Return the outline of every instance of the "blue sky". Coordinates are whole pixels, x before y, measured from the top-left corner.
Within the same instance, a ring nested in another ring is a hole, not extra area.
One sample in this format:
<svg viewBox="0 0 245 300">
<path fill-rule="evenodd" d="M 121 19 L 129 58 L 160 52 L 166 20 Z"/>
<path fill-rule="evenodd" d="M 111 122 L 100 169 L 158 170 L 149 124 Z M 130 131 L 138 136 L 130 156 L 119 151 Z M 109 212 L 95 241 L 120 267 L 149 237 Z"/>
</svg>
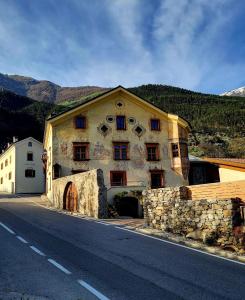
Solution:
<svg viewBox="0 0 245 300">
<path fill-rule="evenodd" d="M 4 73 L 30 76 L 35 78 L 49 80 L 63 86 L 93 85 L 113 87 L 119 84 L 129 87 L 150 83 L 166 84 L 209 93 L 219 93 L 245 85 L 245 1 L 240 0 L 110 0 L 0 0 L 0 72 Z"/>
</svg>

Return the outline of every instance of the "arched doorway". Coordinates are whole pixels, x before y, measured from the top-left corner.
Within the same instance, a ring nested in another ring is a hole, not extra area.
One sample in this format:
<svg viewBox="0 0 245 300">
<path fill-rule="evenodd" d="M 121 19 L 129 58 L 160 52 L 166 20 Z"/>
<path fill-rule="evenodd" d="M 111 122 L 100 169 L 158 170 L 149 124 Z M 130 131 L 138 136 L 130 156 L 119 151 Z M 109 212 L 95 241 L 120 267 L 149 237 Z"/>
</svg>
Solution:
<svg viewBox="0 0 245 300">
<path fill-rule="evenodd" d="M 139 212 L 138 214 L 139 209 L 138 204 L 138 199 L 134 197 L 129 197 L 129 196 L 127 197 L 123 197 L 119 200 L 117 202 L 117 211 L 120 217 L 121 216 L 127 216 L 135 218 L 139 217 Z"/>
<path fill-rule="evenodd" d="M 63 200 L 63 209 L 67 210 L 72 212 L 77 211 L 78 207 L 78 196 L 76 187 L 74 183 L 72 182 L 68 182 L 65 188 Z"/>
</svg>

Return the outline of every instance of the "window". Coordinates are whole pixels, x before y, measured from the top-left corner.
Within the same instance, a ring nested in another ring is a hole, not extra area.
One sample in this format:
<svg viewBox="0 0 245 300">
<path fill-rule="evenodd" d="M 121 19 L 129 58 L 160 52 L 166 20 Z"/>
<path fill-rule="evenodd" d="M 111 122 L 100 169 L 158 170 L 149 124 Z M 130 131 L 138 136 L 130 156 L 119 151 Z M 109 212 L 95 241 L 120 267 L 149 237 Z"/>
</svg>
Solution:
<svg viewBox="0 0 245 300">
<path fill-rule="evenodd" d="M 127 184 L 126 176 L 126 172 L 124 171 L 111 171 L 110 174 L 111 186 L 126 186 Z"/>
<path fill-rule="evenodd" d="M 159 145 L 155 143 L 156 144 L 146 144 L 147 152 L 147 160 L 150 161 L 155 161 L 159 160 Z"/>
<path fill-rule="evenodd" d="M 25 172 L 25 177 L 35 177 L 35 170 L 31 169 L 26 169 Z"/>
<path fill-rule="evenodd" d="M 27 155 L 27 161 L 33 161 L 33 153 L 32 152 L 28 152 Z"/>
<path fill-rule="evenodd" d="M 73 143 L 73 159 L 76 161 L 80 161 L 89 160 L 89 143 Z"/>
<path fill-rule="evenodd" d="M 5 167 L 8 166 L 8 160 L 6 158 L 5 163 Z"/>
<path fill-rule="evenodd" d="M 115 142 L 113 146 L 114 150 L 114 159 L 117 160 L 127 160 L 128 158 L 128 143 L 119 142 Z"/>
<path fill-rule="evenodd" d="M 152 119 L 150 120 L 151 126 L 151 130 L 154 131 L 160 131 L 160 120 L 158 119 Z"/>
<path fill-rule="evenodd" d="M 172 145 L 172 157 L 174 158 L 175 157 L 179 157 L 179 148 L 178 143 L 174 143 L 170 144 Z"/>
<path fill-rule="evenodd" d="M 126 130 L 126 127 L 125 116 L 117 116 L 116 118 L 117 130 Z"/>
<path fill-rule="evenodd" d="M 32 142 L 28 142 L 28 147 L 32 147 Z"/>
<path fill-rule="evenodd" d="M 12 158 L 10 155 L 9 160 L 10 165 L 11 164 Z"/>
<path fill-rule="evenodd" d="M 151 188 L 159 188 L 164 187 L 164 175 L 162 170 L 152 170 L 150 171 L 151 175 Z"/>
<path fill-rule="evenodd" d="M 79 116 L 75 117 L 75 128 L 80 129 L 85 129 L 86 127 L 86 118 L 83 116 Z"/>
<path fill-rule="evenodd" d="M 13 173 L 9 172 L 8 177 L 9 180 L 11 180 L 12 176 L 12 174 Z"/>
<path fill-rule="evenodd" d="M 3 183 L 3 177 L 1 177 L 0 182 L 2 185 Z"/>
<path fill-rule="evenodd" d="M 3 163 L 1 163 L 1 169 L 3 169 Z"/>
</svg>

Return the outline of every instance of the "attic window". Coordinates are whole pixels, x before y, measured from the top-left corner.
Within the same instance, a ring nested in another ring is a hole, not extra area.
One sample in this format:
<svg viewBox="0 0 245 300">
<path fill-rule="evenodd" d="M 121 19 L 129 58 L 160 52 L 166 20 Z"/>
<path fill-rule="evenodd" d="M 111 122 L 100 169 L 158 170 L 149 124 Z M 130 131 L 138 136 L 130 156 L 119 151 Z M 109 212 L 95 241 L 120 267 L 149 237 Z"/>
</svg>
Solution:
<svg viewBox="0 0 245 300">
<path fill-rule="evenodd" d="M 141 127 L 137 126 L 135 130 L 139 135 L 140 133 L 141 135 L 142 131 Z"/>
<path fill-rule="evenodd" d="M 101 128 L 101 131 L 105 133 L 108 131 L 108 127 L 105 125 L 104 124 Z"/>
<path fill-rule="evenodd" d="M 135 134 L 139 136 L 139 137 L 143 135 L 145 131 L 144 127 L 140 125 L 136 125 L 138 126 L 135 126 L 133 130 Z"/>
<path fill-rule="evenodd" d="M 107 122 L 112 123 L 114 121 L 114 117 L 110 115 L 111 116 L 107 116 L 106 118 Z"/>
<path fill-rule="evenodd" d="M 132 125 L 135 124 L 136 121 L 134 117 L 129 117 L 128 119 L 128 123 Z"/>
<path fill-rule="evenodd" d="M 120 109 L 124 106 L 124 102 L 120 100 L 116 102 L 116 107 Z"/>
<path fill-rule="evenodd" d="M 107 125 L 103 123 L 104 124 L 102 124 L 98 127 L 98 131 L 103 135 L 106 136 L 110 131 L 110 127 Z"/>
</svg>

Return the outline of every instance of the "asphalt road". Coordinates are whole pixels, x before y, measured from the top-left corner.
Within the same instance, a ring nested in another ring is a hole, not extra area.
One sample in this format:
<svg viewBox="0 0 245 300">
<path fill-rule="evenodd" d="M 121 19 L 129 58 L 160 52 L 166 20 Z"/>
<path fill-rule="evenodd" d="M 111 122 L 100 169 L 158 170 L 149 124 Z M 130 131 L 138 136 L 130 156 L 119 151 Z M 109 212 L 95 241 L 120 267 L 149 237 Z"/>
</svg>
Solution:
<svg viewBox="0 0 245 300">
<path fill-rule="evenodd" d="M 126 230 L 123 226 L 119 227 L 92 220 L 78 218 L 48 210 L 37 205 L 26 198 L 15 199 L 11 198 L 5 199 L 0 199 L 0 300 L 2 294 L 6 295 L 11 292 L 21 293 L 45 297 L 49 299 L 100 299 L 104 300 L 109 299 L 211 299 L 245 299 L 245 265 L 198 252 L 151 238 Z"/>
</svg>

